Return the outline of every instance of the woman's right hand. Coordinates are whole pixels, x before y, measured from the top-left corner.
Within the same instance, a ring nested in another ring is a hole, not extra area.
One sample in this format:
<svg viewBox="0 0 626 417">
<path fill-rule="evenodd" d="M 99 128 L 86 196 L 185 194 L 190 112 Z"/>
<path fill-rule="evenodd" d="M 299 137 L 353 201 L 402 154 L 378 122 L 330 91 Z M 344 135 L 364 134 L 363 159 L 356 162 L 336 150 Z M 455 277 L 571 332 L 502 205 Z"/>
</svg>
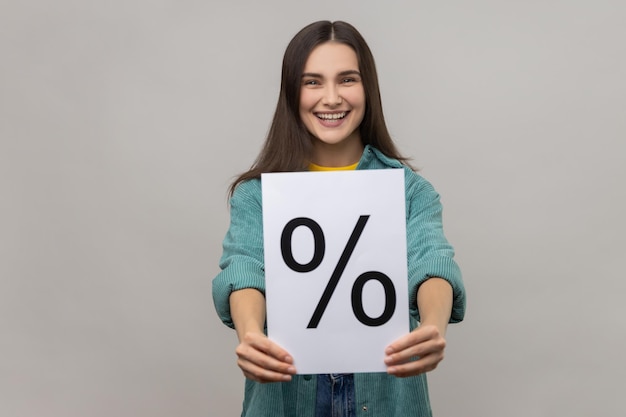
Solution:
<svg viewBox="0 0 626 417">
<path fill-rule="evenodd" d="M 246 377 L 257 382 L 272 382 L 291 381 L 291 375 L 297 373 L 292 358 L 288 352 L 267 337 L 262 330 L 265 319 L 265 299 L 263 294 L 256 289 L 248 288 L 232 292 L 230 296 L 231 313 L 239 341 L 236 351 L 238 358 L 237 362 Z"/>
<path fill-rule="evenodd" d="M 290 381 L 296 370 L 293 364 L 293 359 L 288 352 L 272 341 L 263 332 L 253 331 L 247 331 L 241 338 L 240 343 L 235 350 L 238 357 L 237 363 L 247 378 L 261 383 Z"/>
</svg>

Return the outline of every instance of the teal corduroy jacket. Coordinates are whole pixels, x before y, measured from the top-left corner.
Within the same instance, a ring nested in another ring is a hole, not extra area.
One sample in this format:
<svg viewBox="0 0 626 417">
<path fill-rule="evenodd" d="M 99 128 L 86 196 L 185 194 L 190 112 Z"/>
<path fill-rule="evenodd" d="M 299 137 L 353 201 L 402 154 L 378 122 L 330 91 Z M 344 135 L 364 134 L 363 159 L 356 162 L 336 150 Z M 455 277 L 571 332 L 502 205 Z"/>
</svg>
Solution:
<svg viewBox="0 0 626 417">
<path fill-rule="evenodd" d="M 444 236 L 442 224 L 442 209 L 439 196 L 429 182 L 395 159 L 389 158 L 373 147 L 367 145 L 356 169 L 405 169 L 405 183 L 408 275 L 410 324 L 412 330 L 419 324 L 419 313 L 417 303 L 417 291 L 421 283 L 431 277 L 439 277 L 449 281 L 453 290 L 453 304 L 450 323 L 458 322 L 463 319 L 465 311 L 465 293 L 460 270 L 453 258 L 455 252 Z M 223 254 L 220 261 L 221 272 L 213 279 L 213 298 L 218 315 L 227 326 L 233 327 L 229 302 L 231 292 L 246 288 L 254 288 L 265 293 L 263 240 L 261 180 L 256 179 L 242 182 L 236 189 L 230 201 L 231 223 L 223 242 Z M 432 415 L 425 375 L 406 378 L 399 378 L 383 373 L 355 373 L 356 412 L 358 416 L 381 417 L 426 417 Z M 316 379 L 310 375 L 297 375 L 289 382 L 262 384 L 246 379 L 242 417 L 314 417 L 316 392 Z"/>
</svg>

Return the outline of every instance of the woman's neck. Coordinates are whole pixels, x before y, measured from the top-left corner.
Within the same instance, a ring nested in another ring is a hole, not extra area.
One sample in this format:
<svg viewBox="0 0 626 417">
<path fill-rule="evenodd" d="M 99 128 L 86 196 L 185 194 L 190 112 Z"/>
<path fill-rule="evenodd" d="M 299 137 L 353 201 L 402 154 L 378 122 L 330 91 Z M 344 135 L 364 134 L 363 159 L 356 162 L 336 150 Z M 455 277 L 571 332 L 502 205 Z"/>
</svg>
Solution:
<svg viewBox="0 0 626 417">
<path fill-rule="evenodd" d="M 342 167 L 351 165 L 358 162 L 363 154 L 364 147 L 360 139 L 357 140 L 345 141 L 335 144 L 330 144 L 317 140 L 314 141 L 311 162 L 317 165 L 325 167 Z"/>
</svg>

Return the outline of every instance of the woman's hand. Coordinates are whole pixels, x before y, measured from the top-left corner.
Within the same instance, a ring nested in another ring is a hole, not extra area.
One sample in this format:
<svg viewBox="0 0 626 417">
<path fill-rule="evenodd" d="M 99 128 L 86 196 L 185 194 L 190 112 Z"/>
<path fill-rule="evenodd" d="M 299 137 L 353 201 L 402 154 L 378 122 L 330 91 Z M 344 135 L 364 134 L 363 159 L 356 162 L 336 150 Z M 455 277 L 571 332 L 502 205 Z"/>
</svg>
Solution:
<svg viewBox="0 0 626 417">
<path fill-rule="evenodd" d="M 387 347 L 386 352 L 385 363 L 388 367 L 387 372 L 392 375 L 403 377 L 413 376 L 434 370 L 444 357 L 444 350 L 446 346 L 446 342 L 443 333 L 437 326 L 425 324 L 417 328 L 408 334 L 397 340 Z"/>
<path fill-rule="evenodd" d="M 261 332 L 250 331 L 245 333 L 236 349 L 236 353 L 238 357 L 237 363 L 246 377 L 252 380 L 263 383 L 272 382 L 291 381 L 291 375 L 296 373 L 292 357 L 282 348 L 268 338 Z"/>
<path fill-rule="evenodd" d="M 247 378 L 259 382 L 278 382 L 291 380 L 291 375 L 296 373 L 292 358 L 289 353 L 268 338 L 263 331 L 263 327 L 265 320 L 265 300 L 262 293 L 254 289 L 244 289 L 232 292 L 230 298 L 231 313 L 239 341 L 236 351 L 238 358 L 237 363 Z"/>
<path fill-rule="evenodd" d="M 389 374 L 401 377 L 413 376 L 434 370 L 444 357 L 444 350 L 446 346 L 445 334 L 450 317 L 452 305 L 452 288 L 448 282 L 441 278 L 433 277 L 420 284 L 417 294 L 417 304 L 422 322 L 420 326 L 408 334 L 393 342 L 385 351 L 386 356 L 384 360 Z"/>
</svg>

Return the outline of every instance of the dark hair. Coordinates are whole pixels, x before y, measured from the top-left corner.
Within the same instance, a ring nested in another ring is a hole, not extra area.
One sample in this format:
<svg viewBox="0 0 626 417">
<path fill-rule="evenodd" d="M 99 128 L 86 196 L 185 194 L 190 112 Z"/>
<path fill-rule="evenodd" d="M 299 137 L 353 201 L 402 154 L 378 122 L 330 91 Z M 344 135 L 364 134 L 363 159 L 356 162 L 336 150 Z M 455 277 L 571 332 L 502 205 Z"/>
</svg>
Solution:
<svg viewBox="0 0 626 417">
<path fill-rule="evenodd" d="M 312 146 L 312 136 L 303 124 L 299 114 L 301 80 L 304 67 L 311 52 L 316 46 L 329 41 L 345 44 L 352 48 L 356 54 L 365 94 L 366 107 L 364 117 L 359 127 L 361 139 L 364 145 L 370 144 L 389 157 L 395 158 L 406 164 L 408 159 L 401 156 L 395 146 L 385 124 L 376 69 L 374 59 L 368 45 L 358 31 L 350 24 L 340 21 L 318 21 L 307 26 L 297 33 L 286 48 L 282 65 L 281 87 L 274 117 L 265 142 L 251 169 L 237 177 L 230 187 L 231 196 L 238 184 L 246 180 L 259 177 L 263 172 L 281 172 L 302 171 L 308 168 Z"/>
</svg>

